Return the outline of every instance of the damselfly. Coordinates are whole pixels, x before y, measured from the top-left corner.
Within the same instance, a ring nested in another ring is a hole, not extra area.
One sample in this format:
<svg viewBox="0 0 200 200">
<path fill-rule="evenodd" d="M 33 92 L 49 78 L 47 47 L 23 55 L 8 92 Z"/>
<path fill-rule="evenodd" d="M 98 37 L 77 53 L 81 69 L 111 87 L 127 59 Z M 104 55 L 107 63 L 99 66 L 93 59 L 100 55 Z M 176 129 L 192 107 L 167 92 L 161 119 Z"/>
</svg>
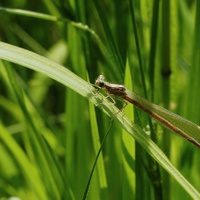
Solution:
<svg viewBox="0 0 200 200">
<path fill-rule="evenodd" d="M 95 82 L 95 86 L 99 88 L 100 89 L 104 89 L 110 97 L 114 95 L 114 96 L 119 97 L 136 106 L 144 111 L 159 122 L 171 130 L 175 132 L 189 141 L 200 148 L 200 126 L 166 109 L 162 107 L 152 103 L 144 98 L 133 92 L 129 90 L 123 85 L 110 83 L 105 81 L 103 75 L 99 75 L 99 76 Z M 124 108 L 127 105 L 125 104 Z"/>
</svg>

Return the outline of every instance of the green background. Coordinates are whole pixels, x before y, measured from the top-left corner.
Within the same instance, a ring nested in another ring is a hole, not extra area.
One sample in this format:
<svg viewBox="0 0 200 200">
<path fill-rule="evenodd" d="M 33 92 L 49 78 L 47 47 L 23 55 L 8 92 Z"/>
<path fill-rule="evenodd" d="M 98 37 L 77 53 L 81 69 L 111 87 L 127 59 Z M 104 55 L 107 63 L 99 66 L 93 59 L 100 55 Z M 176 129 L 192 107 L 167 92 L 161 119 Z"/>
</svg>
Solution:
<svg viewBox="0 0 200 200">
<path fill-rule="evenodd" d="M 149 154 L 123 129 L 118 121 L 112 121 L 113 117 L 109 117 L 85 98 L 51 78 L 36 71 L 24 68 L 17 64 L 0 60 L 0 200 L 7 199 L 13 196 L 23 199 L 83 199 L 88 190 L 87 199 L 191 199 L 191 195 L 155 162 Z M 200 67 L 200 1 L 194 1 L 178 0 L 174 1 L 144 0 L 140 1 L 136 0 L 123 1 L 115 0 L 79 0 L 63 1 L 59 0 L 27 1 L 10 1 L 2 0 L 0 4 L 0 41 L 8 43 L 29 50 L 56 62 L 65 67 L 86 81 L 94 83 L 99 74 L 103 74 L 108 81 L 121 84 L 154 102 L 200 125 L 199 83 Z M 196 189 L 200 192 L 199 149 L 189 142 L 158 125 L 154 120 L 149 124 L 149 119 L 145 113 L 128 105 L 124 112 L 128 117 L 136 122 L 147 134 L 153 129 L 153 139 L 167 156 L 176 168 Z M 108 132 L 108 136 L 103 146 L 88 187 L 87 183 L 101 143 Z M 121 102 L 116 104 L 120 108 Z M 35 62 L 34 57 L 30 62 Z M 78 91 L 81 86 L 77 85 Z"/>
</svg>

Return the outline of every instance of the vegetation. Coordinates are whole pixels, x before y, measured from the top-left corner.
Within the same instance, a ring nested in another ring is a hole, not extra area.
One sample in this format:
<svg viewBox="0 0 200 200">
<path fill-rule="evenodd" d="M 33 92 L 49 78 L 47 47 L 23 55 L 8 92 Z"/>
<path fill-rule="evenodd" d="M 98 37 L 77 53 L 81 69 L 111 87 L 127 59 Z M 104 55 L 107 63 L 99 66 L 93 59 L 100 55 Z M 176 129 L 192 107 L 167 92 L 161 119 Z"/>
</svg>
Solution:
<svg viewBox="0 0 200 200">
<path fill-rule="evenodd" d="M 61 1 L 57 0 L 35 1 L 21 1 L 17 0 L 13 2 L 5 1 L 0 2 L 0 59 L 0 126 L 0 200 L 16 197 L 23 199 L 99 199 L 200 199 L 199 188 L 199 149 L 188 141 L 159 125 L 144 113 L 131 105 L 126 106 L 124 113 L 119 112 L 118 108 L 122 106 L 120 101 L 114 105 L 104 93 L 97 93 L 92 85 L 99 74 L 103 74 L 108 81 L 122 84 L 153 102 L 162 106 L 200 125 L 199 82 L 200 66 L 200 2 L 183 0 L 173 1 L 146 0 L 108 1 L 93 0 L 85 1 Z"/>
</svg>

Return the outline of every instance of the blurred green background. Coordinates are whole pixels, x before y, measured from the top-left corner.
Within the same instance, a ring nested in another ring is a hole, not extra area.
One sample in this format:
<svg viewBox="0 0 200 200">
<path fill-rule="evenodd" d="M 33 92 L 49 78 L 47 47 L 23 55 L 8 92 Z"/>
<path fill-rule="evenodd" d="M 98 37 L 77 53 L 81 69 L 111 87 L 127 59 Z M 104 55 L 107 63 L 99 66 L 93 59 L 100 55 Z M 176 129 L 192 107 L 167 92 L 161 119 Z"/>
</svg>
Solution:
<svg viewBox="0 0 200 200">
<path fill-rule="evenodd" d="M 200 84 L 200 2 L 192 0 L 161 1 L 157 0 L 123 0 L 81 0 L 45 0 L 41 1 L 11 0 L 0 0 L 0 40 L 7 43 L 29 50 L 46 57 L 64 66 L 85 80 L 93 83 L 99 74 L 103 74 L 109 82 L 122 84 L 157 104 L 161 105 L 194 122 L 200 124 L 199 88 Z M 111 119 L 81 96 L 46 76 L 5 61 L 0 61 L 0 200 L 9 199 L 16 196 L 20 199 L 82 199 L 85 191 L 89 176 L 101 142 L 105 134 L 109 133 L 104 145 L 89 186 L 88 199 L 191 199 L 184 189 L 156 164 L 133 139 L 117 123 L 111 123 Z M 175 166 L 198 191 L 200 192 L 199 149 L 185 140 L 160 127 L 153 120 L 153 127 L 157 143 Z M 150 130 L 147 116 L 143 112 L 128 106 L 124 112 L 131 118 L 135 116 L 134 120 L 148 133 Z M 46 18 L 40 14 L 49 14 Z M 33 13 L 23 11 L 33 11 Z"/>
</svg>

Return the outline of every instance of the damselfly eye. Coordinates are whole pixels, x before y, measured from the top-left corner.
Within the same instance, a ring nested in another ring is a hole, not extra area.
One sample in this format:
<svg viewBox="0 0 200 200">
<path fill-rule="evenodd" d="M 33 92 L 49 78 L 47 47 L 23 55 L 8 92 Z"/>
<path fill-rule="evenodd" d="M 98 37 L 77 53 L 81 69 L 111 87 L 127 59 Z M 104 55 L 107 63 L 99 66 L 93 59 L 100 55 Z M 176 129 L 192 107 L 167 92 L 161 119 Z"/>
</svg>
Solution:
<svg viewBox="0 0 200 200">
<path fill-rule="evenodd" d="M 104 77 L 103 75 L 99 75 L 98 79 L 95 81 L 95 85 L 100 87 L 104 87 L 105 86 Z"/>
<path fill-rule="evenodd" d="M 100 82 L 104 82 L 104 76 L 103 75 L 99 75 L 98 79 L 99 79 Z"/>
</svg>

